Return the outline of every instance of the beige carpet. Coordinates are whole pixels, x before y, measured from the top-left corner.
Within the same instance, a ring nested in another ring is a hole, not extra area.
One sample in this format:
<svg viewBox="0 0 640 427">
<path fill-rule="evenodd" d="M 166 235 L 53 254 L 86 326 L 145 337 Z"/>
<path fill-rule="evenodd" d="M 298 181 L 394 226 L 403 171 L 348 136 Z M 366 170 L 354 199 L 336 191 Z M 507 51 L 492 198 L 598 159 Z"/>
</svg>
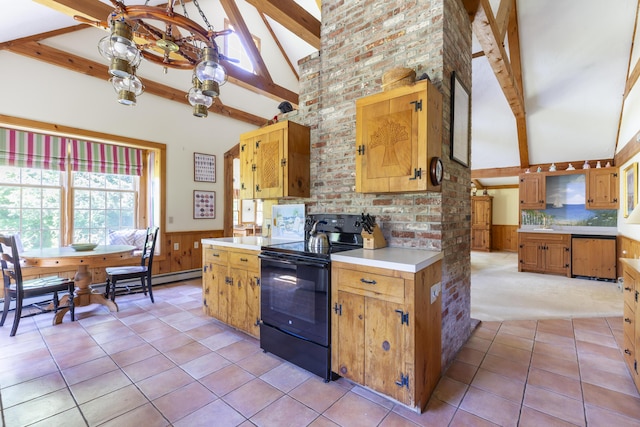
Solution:
<svg viewBox="0 0 640 427">
<path fill-rule="evenodd" d="M 622 316 L 623 306 L 623 294 L 616 283 L 603 281 L 573 278 L 563 276 L 531 273 L 518 273 L 517 268 L 517 254 L 508 252 L 494 252 L 488 253 L 472 251 L 471 256 L 471 317 L 483 321 L 497 321 L 527 319 L 533 320 L 557 318 L 599 317 Z"/>
</svg>

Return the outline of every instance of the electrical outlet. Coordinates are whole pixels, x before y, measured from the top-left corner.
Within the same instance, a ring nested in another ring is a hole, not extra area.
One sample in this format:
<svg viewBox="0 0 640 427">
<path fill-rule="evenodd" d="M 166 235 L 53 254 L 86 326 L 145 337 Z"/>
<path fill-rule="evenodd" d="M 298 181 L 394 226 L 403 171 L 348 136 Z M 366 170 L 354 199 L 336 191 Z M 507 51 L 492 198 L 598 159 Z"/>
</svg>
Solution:
<svg viewBox="0 0 640 427">
<path fill-rule="evenodd" d="M 431 302 L 432 304 L 436 301 L 438 297 L 441 292 L 441 282 L 439 282 L 431 286 Z"/>
<path fill-rule="evenodd" d="M 179 251 L 179 243 L 174 243 L 173 248 L 173 249 L 177 251 L 178 249 Z"/>
<path fill-rule="evenodd" d="M 194 249 L 198 249 L 199 247 L 199 242 L 195 241 L 194 244 Z"/>
</svg>

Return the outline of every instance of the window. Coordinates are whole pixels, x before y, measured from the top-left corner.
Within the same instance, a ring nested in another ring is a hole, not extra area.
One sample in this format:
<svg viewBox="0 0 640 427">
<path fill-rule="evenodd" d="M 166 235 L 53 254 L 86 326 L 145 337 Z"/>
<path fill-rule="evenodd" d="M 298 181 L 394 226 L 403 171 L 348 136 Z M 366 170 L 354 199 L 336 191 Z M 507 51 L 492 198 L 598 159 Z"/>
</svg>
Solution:
<svg viewBox="0 0 640 427">
<path fill-rule="evenodd" d="M 157 147 L 145 149 L 126 146 L 85 141 L 0 128 L 0 233 L 19 233 L 25 250 L 39 248 L 66 246 L 74 242 L 89 242 L 106 244 L 109 230 L 132 228 L 144 228 L 161 222 L 159 217 L 160 195 L 159 189 L 162 184 L 159 174 L 164 148 Z"/>
<path fill-rule="evenodd" d="M 250 72 L 255 73 L 253 65 L 245 49 L 236 33 L 233 33 L 224 37 L 223 53 L 226 57 L 239 61 L 238 66 Z M 261 49 L 261 40 L 253 35 L 251 35 L 259 53 Z M 232 24 L 225 18 L 224 25 L 225 29 L 234 29 Z"/>
</svg>

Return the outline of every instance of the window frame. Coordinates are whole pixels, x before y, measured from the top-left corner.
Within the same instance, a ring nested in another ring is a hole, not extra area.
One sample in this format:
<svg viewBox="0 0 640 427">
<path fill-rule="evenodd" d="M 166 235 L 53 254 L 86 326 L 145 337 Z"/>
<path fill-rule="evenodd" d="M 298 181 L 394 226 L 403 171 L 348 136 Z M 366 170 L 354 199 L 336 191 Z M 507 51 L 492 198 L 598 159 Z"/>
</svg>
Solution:
<svg viewBox="0 0 640 427">
<path fill-rule="evenodd" d="M 41 133 L 69 138 L 84 139 L 106 144 L 126 146 L 143 150 L 143 175 L 139 177 L 139 196 L 136 223 L 138 227 L 145 228 L 152 224 L 160 227 L 157 247 L 157 254 L 160 260 L 164 258 L 163 249 L 165 216 L 166 196 L 166 144 L 81 129 L 32 120 L 17 118 L 0 114 L 0 126 L 24 131 Z M 62 184 L 67 195 L 62 197 L 61 204 L 62 214 L 70 218 L 73 208 L 71 196 L 72 185 L 72 171 L 64 171 L 67 180 Z M 61 234 L 61 245 L 67 245 L 72 243 L 73 227 L 71 220 L 69 225 Z M 156 201 L 151 205 L 152 200 Z"/>
</svg>

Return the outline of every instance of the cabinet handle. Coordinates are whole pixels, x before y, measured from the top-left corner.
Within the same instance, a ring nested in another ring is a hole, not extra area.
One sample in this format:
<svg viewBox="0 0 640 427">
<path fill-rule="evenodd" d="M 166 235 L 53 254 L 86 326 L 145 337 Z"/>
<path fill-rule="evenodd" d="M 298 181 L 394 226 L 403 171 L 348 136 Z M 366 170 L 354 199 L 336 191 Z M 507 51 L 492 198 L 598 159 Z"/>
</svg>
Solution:
<svg viewBox="0 0 640 427">
<path fill-rule="evenodd" d="M 219 257 L 221 256 L 217 253 L 214 253 L 213 256 L 215 257 Z"/>
<path fill-rule="evenodd" d="M 240 261 L 243 262 L 248 262 L 248 259 L 246 258 L 240 258 Z"/>
<path fill-rule="evenodd" d="M 624 287 L 624 290 L 629 291 L 633 290 L 629 287 Z"/>
<path fill-rule="evenodd" d="M 632 323 L 631 319 L 627 317 L 628 318 L 624 318 L 624 320 L 625 322 L 630 324 Z"/>
<path fill-rule="evenodd" d="M 362 278 L 359 280 L 363 283 L 374 285 L 377 283 L 375 280 L 371 280 L 363 278 Z"/>
<path fill-rule="evenodd" d="M 624 353 L 630 356 L 632 355 L 631 351 L 629 349 L 626 349 L 625 348 Z"/>
</svg>

